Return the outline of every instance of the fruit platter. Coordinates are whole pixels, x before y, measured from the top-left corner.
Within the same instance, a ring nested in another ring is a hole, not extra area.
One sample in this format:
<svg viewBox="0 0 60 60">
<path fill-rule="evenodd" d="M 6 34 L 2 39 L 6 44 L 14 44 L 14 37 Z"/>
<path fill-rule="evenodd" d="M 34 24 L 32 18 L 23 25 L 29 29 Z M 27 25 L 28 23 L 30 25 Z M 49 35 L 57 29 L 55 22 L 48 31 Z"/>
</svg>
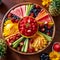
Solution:
<svg viewBox="0 0 60 60">
<path fill-rule="evenodd" d="M 5 40 L 8 47 L 14 51 L 18 53 L 27 55 L 34 54 L 38 53 L 42 51 L 48 47 L 52 41 L 54 37 L 55 33 L 55 25 L 53 20 L 49 13 L 50 12 L 45 11 L 47 10 L 45 9 L 39 5 L 38 4 L 30 3 L 22 3 L 18 4 L 11 8 L 5 15 L 3 19 L 2 26 L 2 30 L 1 28 L 2 32 L 2 35 Z"/>
</svg>

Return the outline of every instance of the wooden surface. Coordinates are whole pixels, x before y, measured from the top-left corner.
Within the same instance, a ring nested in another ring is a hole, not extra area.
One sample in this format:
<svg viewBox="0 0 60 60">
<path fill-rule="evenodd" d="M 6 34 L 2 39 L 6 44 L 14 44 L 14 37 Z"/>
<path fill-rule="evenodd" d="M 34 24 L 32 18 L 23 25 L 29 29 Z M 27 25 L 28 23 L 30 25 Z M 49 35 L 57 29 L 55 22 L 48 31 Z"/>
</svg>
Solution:
<svg viewBox="0 0 60 60">
<path fill-rule="evenodd" d="M 41 4 L 41 1 L 39 0 L 2 0 L 3 3 L 0 7 L 0 24 L 1 26 L 1 22 L 4 15 L 11 7 L 15 5 L 24 1 L 28 1 L 36 3 Z M 40 60 L 39 56 L 40 54 L 40 53 L 35 55 L 29 56 L 21 55 L 16 53 L 12 51 L 8 48 L 7 47 L 7 52 L 4 58 L 0 59 L 3 60 Z M 50 48 L 52 48 L 52 44 L 57 41 L 59 41 L 60 43 L 60 16 L 56 16 L 58 17 L 53 17 L 55 22 L 56 28 L 56 33 L 53 41 L 49 47 L 45 50 L 43 52 L 49 53 L 52 49 Z M 1 39 L 1 35 L 0 33 L 0 37 Z"/>
</svg>

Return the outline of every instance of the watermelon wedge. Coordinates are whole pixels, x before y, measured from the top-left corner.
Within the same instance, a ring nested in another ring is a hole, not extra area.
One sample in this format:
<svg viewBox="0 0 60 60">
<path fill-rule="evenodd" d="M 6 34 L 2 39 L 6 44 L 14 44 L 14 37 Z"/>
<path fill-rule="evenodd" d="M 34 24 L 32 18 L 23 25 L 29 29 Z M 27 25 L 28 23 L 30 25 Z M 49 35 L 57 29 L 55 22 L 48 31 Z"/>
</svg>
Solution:
<svg viewBox="0 0 60 60">
<path fill-rule="evenodd" d="M 15 9 L 13 10 L 15 11 L 17 16 L 21 18 L 22 18 L 22 12 L 23 12 L 21 8 L 19 7 L 18 7 Z"/>
<path fill-rule="evenodd" d="M 22 6 L 20 6 L 11 11 L 10 13 L 14 14 L 19 17 L 21 18 L 25 17 L 26 11 L 26 6 L 24 5 Z"/>
<path fill-rule="evenodd" d="M 18 8 L 15 9 L 10 12 L 11 13 L 21 18 L 22 18 L 21 10 L 19 6 Z"/>
<path fill-rule="evenodd" d="M 35 19 L 36 20 L 38 20 L 42 18 L 47 15 L 49 14 L 45 11 L 47 10 L 42 9 L 44 10 L 41 10 L 40 12 Z"/>
<path fill-rule="evenodd" d="M 39 22 L 47 22 L 47 23 L 52 21 L 49 15 L 47 15 L 42 18 L 37 21 Z"/>
<path fill-rule="evenodd" d="M 25 17 L 26 15 L 26 5 L 22 5 L 24 6 L 20 6 L 20 7 L 23 12 L 22 11 L 22 16 Z"/>
</svg>

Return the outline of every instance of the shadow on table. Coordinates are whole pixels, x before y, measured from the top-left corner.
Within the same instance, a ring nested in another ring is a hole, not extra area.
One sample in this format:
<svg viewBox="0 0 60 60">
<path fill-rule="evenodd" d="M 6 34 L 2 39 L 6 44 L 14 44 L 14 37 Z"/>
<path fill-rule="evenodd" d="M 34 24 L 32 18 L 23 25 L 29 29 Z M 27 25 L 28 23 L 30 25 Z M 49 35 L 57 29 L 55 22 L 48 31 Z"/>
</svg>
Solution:
<svg viewBox="0 0 60 60">
<path fill-rule="evenodd" d="M 8 9 L 6 5 L 2 3 L 0 6 L 0 15 L 3 15 L 6 13 Z M 0 17 L 0 18 L 3 17 L 3 16 Z"/>
</svg>

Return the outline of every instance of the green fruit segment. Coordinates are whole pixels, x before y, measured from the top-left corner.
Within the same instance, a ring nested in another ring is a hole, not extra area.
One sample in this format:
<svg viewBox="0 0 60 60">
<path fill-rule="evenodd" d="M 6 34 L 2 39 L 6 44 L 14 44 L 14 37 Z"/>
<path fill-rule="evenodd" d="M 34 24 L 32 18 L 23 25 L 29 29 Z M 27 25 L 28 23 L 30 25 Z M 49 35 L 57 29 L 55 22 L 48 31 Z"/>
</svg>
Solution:
<svg viewBox="0 0 60 60">
<path fill-rule="evenodd" d="M 23 52 L 27 52 L 28 46 L 28 42 L 29 42 L 27 38 L 24 42 L 24 44 L 21 50 Z"/>
<path fill-rule="evenodd" d="M 31 4 L 27 5 L 26 6 L 26 16 L 28 16 L 30 12 L 31 8 L 32 10 L 33 5 L 29 5 Z"/>
<path fill-rule="evenodd" d="M 17 47 L 19 44 L 24 38 L 25 37 L 21 37 L 13 43 L 12 44 L 13 48 L 17 48 Z"/>
<path fill-rule="evenodd" d="M 37 33 L 39 34 L 41 34 L 47 39 L 45 40 L 52 41 L 52 37 L 49 36 L 43 33 L 39 32 Z"/>
</svg>

